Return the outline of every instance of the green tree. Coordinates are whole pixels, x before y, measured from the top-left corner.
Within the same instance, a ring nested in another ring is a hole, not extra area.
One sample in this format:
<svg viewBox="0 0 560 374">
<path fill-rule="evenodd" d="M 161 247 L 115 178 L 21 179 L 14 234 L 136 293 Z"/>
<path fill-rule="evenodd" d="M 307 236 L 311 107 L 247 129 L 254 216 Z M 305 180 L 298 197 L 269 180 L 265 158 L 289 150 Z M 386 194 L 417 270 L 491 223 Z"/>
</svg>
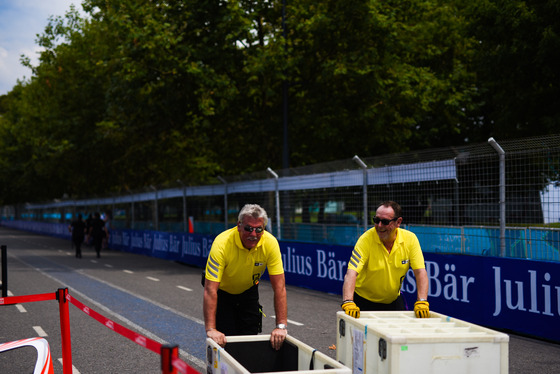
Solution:
<svg viewBox="0 0 560 374">
<path fill-rule="evenodd" d="M 560 58 L 560 4 L 553 0 L 538 1 L 534 0 L 481 0 L 473 3 L 465 10 L 465 15 L 471 19 L 471 34 L 478 40 L 473 68 L 477 73 L 477 88 L 480 93 L 481 106 L 479 110 L 469 112 L 471 119 L 471 125 L 467 133 L 472 141 L 485 141 L 490 135 L 500 139 L 508 139 L 557 133 L 560 123 L 560 70 L 557 62 Z"/>
<path fill-rule="evenodd" d="M 294 161 L 299 164 L 345 158 L 357 153 L 371 155 L 401 151 L 459 140 L 461 130 L 457 125 L 463 118 L 462 108 L 472 105 L 474 75 L 468 71 L 470 40 L 465 32 L 465 21 L 452 3 L 436 1 L 390 1 L 386 2 L 357 0 L 341 2 L 332 0 L 319 3 L 304 1 L 290 8 L 290 53 L 292 58 L 290 112 L 293 127 Z M 329 145 L 326 153 L 325 144 Z"/>
<path fill-rule="evenodd" d="M 456 144 L 505 134 L 513 122 L 517 131 L 509 136 L 524 136 L 528 130 L 553 131 L 557 123 L 558 71 L 553 62 L 558 51 L 558 6 L 553 2 L 434 0 L 381 1 L 373 0 L 322 1 L 296 0 L 286 2 L 286 38 L 282 29 L 282 0 L 257 1 L 189 0 L 178 2 L 130 0 L 86 0 L 82 3 L 87 16 L 83 19 L 72 9 L 65 17 L 53 18 L 37 42 L 44 50 L 30 80 L 18 84 L 2 101 L 0 166 L 5 195 L 10 201 L 121 192 L 151 185 L 173 185 L 177 179 L 196 184 L 215 180 L 215 175 L 232 175 L 282 166 L 283 113 L 282 83 L 289 82 L 289 135 L 291 167 L 346 158 L 356 154 L 368 156 Z"/>
<path fill-rule="evenodd" d="M 143 185 L 156 184 L 187 177 L 200 181 L 220 168 L 214 159 L 208 130 L 211 125 L 207 118 L 213 116 L 215 109 L 212 87 L 220 80 L 196 55 L 201 52 L 189 39 L 189 33 L 197 35 L 190 21 L 193 16 L 188 3 L 179 3 L 124 1 L 87 1 L 86 8 L 92 15 L 92 25 L 110 35 L 115 46 L 105 55 L 99 56 L 99 63 L 107 67 L 110 75 L 109 84 L 105 93 L 107 103 L 104 121 L 98 125 L 105 130 L 108 139 L 113 139 L 118 152 L 113 159 L 114 167 L 124 171 L 116 180 L 118 185 L 138 188 Z"/>
</svg>

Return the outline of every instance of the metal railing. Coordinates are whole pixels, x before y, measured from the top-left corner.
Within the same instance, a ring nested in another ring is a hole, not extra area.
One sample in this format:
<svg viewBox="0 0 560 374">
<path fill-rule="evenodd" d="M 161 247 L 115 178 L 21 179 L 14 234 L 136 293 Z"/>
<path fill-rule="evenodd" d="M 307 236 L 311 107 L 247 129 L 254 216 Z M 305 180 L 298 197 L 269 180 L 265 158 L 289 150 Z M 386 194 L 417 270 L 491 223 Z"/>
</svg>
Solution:
<svg viewBox="0 0 560 374">
<path fill-rule="evenodd" d="M 195 232 L 214 235 L 235 224 L 239 209 L 246 203 L 258 203 L 266 209 L 270 218 L 268 229 L 284 240 L 353 245 L 358 236 L 370 226 L 377 204 L 385 200 L 396 200 L 403 208 L 404 224 L 413 231 L 418 230 L 424 239 L 423 247 L 429 251 L 440 240 L 434 231 L 429 242 L 420 227 L 431 227 L 435 230 L 454 228 L 454 236 L 446 239 L 448 243 L 462 242 L 475 244 L 477 235 L 488 239 L 478 244 L 478 249 L 467 245 L 467 253 L 517 257 L 538 256 L 548 251 L 550 261 L 558 257 L 558 234 L 560 213 L 560 134 L 501 142 L 490 138 L 487 143 L 372 157 L 355 156 L 351 159 L 275 171 L 269 168 L 265 171 L 245 175 L 217 177 L 215 184 L 198 186 L 178 181 L 178 187 L 160 188 L 149 186 L 150 190 L 103 198 L 67 200 L 1 207 L 2 219 L 56 222 L 69 222 L 76 213 L 86 216 L 93 211 L 105 212 L 114 227 L 125 229 L 169 231 L 186 231 L 190 223 Z M 484 228 L 485 234 L 478 233 L 468 236 L 472 227 Z M 515 240 L 523 240 L 523 251 L 511 250 L 520 246 Z M 527 232 L 522 239 L 516 239 L 519 229 Z M 457 253 L 453 245 L 447 251 Z M 456 230 L 463 231 L 459 238 Z"/>
</svg>

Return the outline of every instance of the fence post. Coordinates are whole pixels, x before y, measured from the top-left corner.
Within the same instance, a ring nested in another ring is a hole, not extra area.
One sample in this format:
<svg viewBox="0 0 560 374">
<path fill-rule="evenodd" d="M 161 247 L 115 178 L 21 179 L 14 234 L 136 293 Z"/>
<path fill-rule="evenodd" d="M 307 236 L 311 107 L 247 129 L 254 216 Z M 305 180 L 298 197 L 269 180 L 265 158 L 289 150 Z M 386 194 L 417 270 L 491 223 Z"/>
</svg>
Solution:
<svg viewBox="0 0 560 374">
<path fill-rule="evenodd" d="M 73 370 L 72 362 L 71 345 L 70 325 L 69 316 L 69 305 L 67 301 L 66 296 L 68 292 L 68 288 L 59 288 L 57 292 L 57 299 L 59 303 L 59 309 L 61 330 L 62 346 L 63 374 L 72 374 Z"/>
<path fill-rule="evenodd" d="M 499 144 L 492 137 L 488 139 L 488 143 L 494 148 L 499 155 L 499 191 L 500 223 L 500 257 L 505 257 L 505 252 L 506 248 L 505 237 L 506 215 L 506 192 L 505 187 L 506 181 L 505 158 L 505 152 Z"/>
<path fill-rule="evenodd" d="M 267 171 L 274 177 L 275 181 L 275 188 L 276 210 L 276 218 L 277 224 L 276 222 L 277 230 L 276 235 L 279 240 L 281 239 L 281 231 L 280 212 L 280 208 L 279 187 L 279 180 L 278 182 L 279 177 L 277 173 L 276 173 L 269 167 L 268 166 Z"/>
<path fill-rule="evenodd" d="M 175 180 L 182 185 L 182 192 L 183 212 L 183 230 L 185 233 L 189 232 L 188 223 L 187 211 L 186 194 L 186 187 L 183 182 L 179 179 Z"/>
<path fill-rule="evenodd" d="M 367 166 L 356 154 L 353 158 L 353 159 L 363 170 L 363 225 L 363 229 L 365 233 L 367 231 L 368 223 L 368 217 L 367 194 L 367 187 L 368 183 L 367 176 Z"/>
<path fill-rule="evenodd" d="M 131 215 L 130 227 L 133 231 L 135 227 L 135 217 L 134 200 L 134 195 L 132 195 L 131 200 L 131 210 L 130 217 Z"/>
<path fill-rule="evenodd" d="M 7 297 L 8 286 L 7 279 L 7 246 L 2 244 L 1 248 L 1 252 L 2 274 L 2 297 Z"/>
<path fill-rule="evenodd" d="M 177 370 L 173 367 L 172 362 L 174 358 L 178 358 L 178 345 L 162 345 L 161 350 L 161 362 L 162 374 L 177 374 Z"/>
<path fill-rule="evenodd" d="M 154 192 L 154 209 L 155 213 L 154 220 L 154 226 L 156 231 L 160 230 L 159 229 L 159 217 L 158 198 L 158 193 L 157 188 L 152 185 L 150 185 L 150 187 Z"/>
<path fill-rule="evenodd" d="M 218 179 L 225 185 L 224 188 L 224 211 L 225 209 L 224 216 L 225 214 L 224 223 L 224 230 L 228 230 L 228 184 L 226 180 L 222 177 L 221 176 L 217 176 L 217 180 Z"/>
</svg>

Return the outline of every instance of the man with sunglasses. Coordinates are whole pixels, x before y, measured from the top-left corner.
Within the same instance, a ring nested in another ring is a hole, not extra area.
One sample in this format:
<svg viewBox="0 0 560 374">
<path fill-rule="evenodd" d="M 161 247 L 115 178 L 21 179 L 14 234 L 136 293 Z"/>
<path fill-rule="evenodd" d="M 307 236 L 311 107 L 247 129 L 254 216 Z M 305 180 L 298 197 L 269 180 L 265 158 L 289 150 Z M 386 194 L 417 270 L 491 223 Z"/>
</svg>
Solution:
<svg viewBox="0 0 560 374">
<path fill-rule="evenodd" d="M 415 234 L 400 227 L 402 220 L 400 205 L 393 201 L 386 201 L 377 208 L 374 220 L 375 227 L 361 235 L 357 242 L 350 258 L 343 285 L 343 299 L 342 308 L 346 314 L 356 318 L 360 317 L 360 310 L 371 311 L 405 310 L 405 303 L 400 291 L 403 280 L 410 267 L 413 271 L 416 279 L 417 291 L 417 300 L 414 306 L 415 315 L 419 318 L 429 318 L 429 304 L 427 300 L 429 284 L 423 256 L 419 242 Z"/>
<path fill-rule="evenodd" d="M 274 305 L 276 317 L 276 328 L 272 331 L 270 340 L 273 348 L 279 350 L 287 334 L 287 300 L 283 265 L 278 241 L 273 235 L 265 230 L 268 220 L 267 212 L 257 204 L 247 204 L 240 210 L 237 226 L 221 233 L 213 242 L 206 265 L 203 304 L 206 334 L 223 347 L 226 343 L 226 335 L 255 335 L 262 331 L 262 308 L 259 303 L 258 285 L 261 277 L 267 267 L 274 296 Z"/>
</svg>

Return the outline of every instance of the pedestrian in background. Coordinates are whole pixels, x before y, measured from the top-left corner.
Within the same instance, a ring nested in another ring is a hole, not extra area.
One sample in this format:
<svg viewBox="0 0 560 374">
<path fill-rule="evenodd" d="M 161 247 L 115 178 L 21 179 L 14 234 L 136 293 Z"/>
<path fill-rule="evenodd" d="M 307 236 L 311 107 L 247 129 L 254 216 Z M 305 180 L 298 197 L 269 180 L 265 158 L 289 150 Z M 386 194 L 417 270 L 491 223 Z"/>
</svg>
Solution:
<svg viewBox="0 0 560 374">
<path fill-rule="evenodd" d="M 93 217 L 92 213 L 89 213 L 85 221 L 86 227 L 86 236 L 87 234 L 86 243 L 87 245 L 91 245 L 91 244 L 89 236 L 90 229 L 92 220 L 93 220 Z"/>
<path fill-rule="evenodd" d="M 98 258 L 100 257 L 100 253 L 102 246 L 103 239 L 107 237 L 108 239 L 108 234 L 107 230 L 105 226 L 105 222 L 100 218 L 100 212 L 95 212 L 89 228 L 88 237 L 88 243 L 91 238 L 91 240 L 96 252 Z"/>
<path fill-rule="evenodd" d="M 82 218 L 82 214 L 78 214 L 76 219 L 68 226 L 68 230 L 72 233 L 72 241 L 75 247 L 76 258 L 82 258 L 81 250 L 81 246 L 84 241 L 84 239 L 86 232 L 86 225 Z"/>
<path fill-rule="evenodd" d="M 109 239 L 112 228 L 112 210 L 107 210 L 107 211 L 104 218 L 105 226 L 107 233 L 107 234 L 103 240 L 103 249 L 107 249 L 109 244 Z"/>
</svg>

